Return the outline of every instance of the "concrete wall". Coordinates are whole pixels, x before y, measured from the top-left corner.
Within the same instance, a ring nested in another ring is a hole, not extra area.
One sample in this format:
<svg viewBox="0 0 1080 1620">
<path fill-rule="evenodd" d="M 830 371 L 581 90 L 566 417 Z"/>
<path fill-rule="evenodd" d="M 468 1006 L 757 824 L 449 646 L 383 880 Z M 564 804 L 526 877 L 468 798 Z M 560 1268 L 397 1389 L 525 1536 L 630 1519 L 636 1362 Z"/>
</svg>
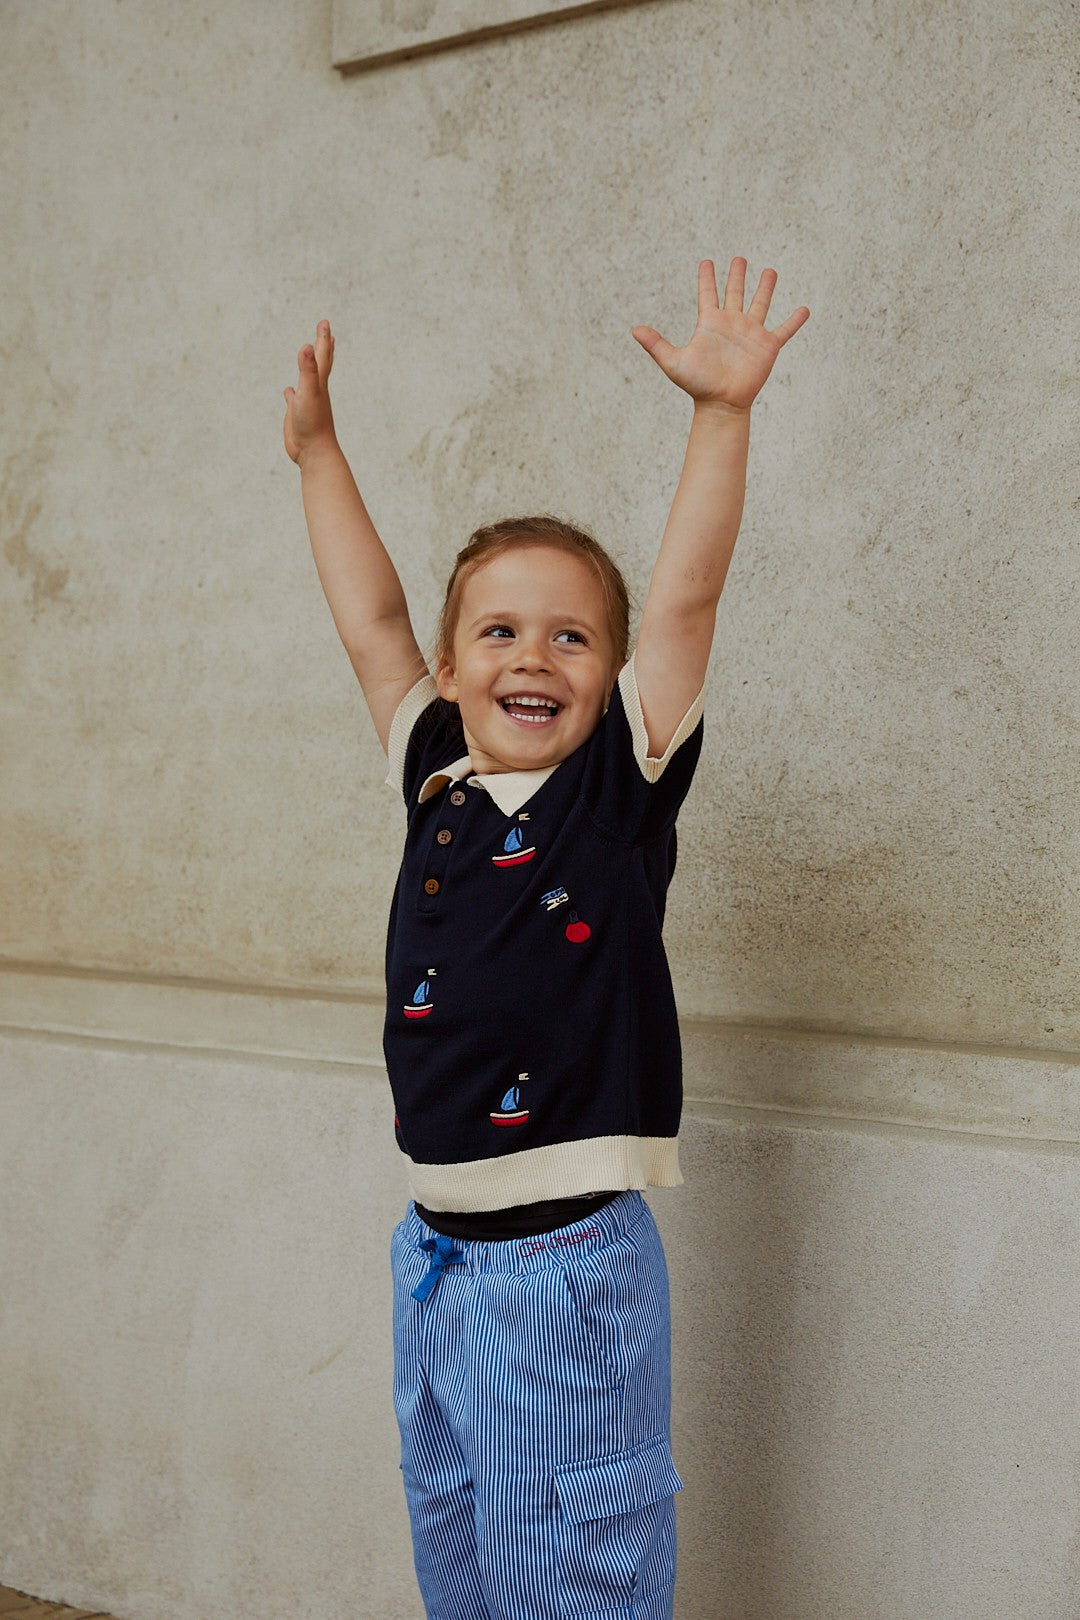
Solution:
<svg viewBox="0 0 1080 1620">
<path fill-rule="evenodd" d="M 1074 124 L 1075 15 L 1063 4 L 645 0 L 342 72 L 332 62 L 352 5 L 7 4 L 0 7 L 0 152 L 6 247 L 0 262 L 0 637 L 3 872 L 0 917 L 0 1580 L 134 1619 L 419 1617 L 389 1398 L 388 1236 L 404 1205 L 379 1048 L 382 946 L 402 833 L 376 737 L 318 587 L 279 425 L 296 349 L 327 314 L 338 332 L 334 403 L 341 437 L 428 640 L 451 556 L 474 526 L 502 515 L 548 509 L 588 524 L 622 561 L 639 607 L 681 465 L 690 407 L 628 335 L 641 321 L 684 343 L 693 327 L 697 258 L 778 267 L 777 317 L 811 306 L 755 411 L 747 513 L 718 617 L 702 765 L 686 808 L 666 930 L 688 1049 L 684 1189 L 652 1198 L 669 1250 L 675 1318 L 675 1452 L 682 1475 L 678 1620 L 1073 1620 L 1079 1609 L 1080 1041 L 1075 613 L 1075 271 L 1080 170 Z M 423 6 L 379 9 L 419 30 Z"/>
</svg>

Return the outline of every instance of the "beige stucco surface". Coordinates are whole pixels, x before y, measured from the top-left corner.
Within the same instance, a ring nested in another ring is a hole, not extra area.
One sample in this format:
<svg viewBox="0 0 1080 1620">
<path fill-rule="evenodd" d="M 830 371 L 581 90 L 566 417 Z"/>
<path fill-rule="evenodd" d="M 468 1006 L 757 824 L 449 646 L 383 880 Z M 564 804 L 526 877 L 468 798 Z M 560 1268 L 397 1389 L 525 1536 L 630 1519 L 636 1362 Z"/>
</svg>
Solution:
<svg viewBox="0 0 1080 1620">
<path fill-rule="evenodd" d="M 683 1188 L 654 1196 L 672 1276 L 683 1620 L 1074 1620 L 1080 1606 L 1076 1529 L 1080 1033 L 1075 307 L 1079 185 L 1076 12 L 1067 4 L 647 0 L 344 75 L 332 67 L 335 6 L 244 0 L 221 8 L 0 2 L 0 353 L 0 1066 L 0 1581 L 136 1619 L 419 1617 L 390 1408 L 386 1245 L 404 1203 L 379 1055 L 383 934 L 404 830 L 377 739 L 320 590 L 279 425 L 298 347 L 328 315 L 338 336 L 333 398 L 340 435 L 428 644 L 453 554 L 474 528 L 501 516 L 547 510 L 588 525 L 622 562 L 639 611 L 686 447 L 691 407 L 629 335 L 641 323 L 682 344 L 693 330 L 698 259 L 777 267 L 776 318 L 811 307 L 755 408 L 746 514 L 717 619 L 702 761 L 684 812 L 665 933 L 684 1025 L 688 1103 Z M 419 27 L 432 5 L 387 2 L 381 22 Z"/>
</svg>

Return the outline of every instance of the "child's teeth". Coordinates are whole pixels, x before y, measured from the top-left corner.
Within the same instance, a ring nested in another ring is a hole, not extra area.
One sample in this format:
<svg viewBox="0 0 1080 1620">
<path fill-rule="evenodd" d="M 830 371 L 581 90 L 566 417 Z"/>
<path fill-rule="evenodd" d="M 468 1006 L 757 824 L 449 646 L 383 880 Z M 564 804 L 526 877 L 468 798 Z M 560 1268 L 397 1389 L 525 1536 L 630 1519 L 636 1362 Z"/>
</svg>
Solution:
<svg viewBox="0 0 1080 1620">
<path fill-rule="evenodd" d="M 549 723 L 555 716 L 557 709 L 546 700 L 525 696 L 512 696 L 502 701 L 502 706 L 513 717 L 530 723 L 541 724 Z M 533 709 L 539 711 L 534 714 L 526 714 L 519 712 L 524 709 Z"/>
</svg>

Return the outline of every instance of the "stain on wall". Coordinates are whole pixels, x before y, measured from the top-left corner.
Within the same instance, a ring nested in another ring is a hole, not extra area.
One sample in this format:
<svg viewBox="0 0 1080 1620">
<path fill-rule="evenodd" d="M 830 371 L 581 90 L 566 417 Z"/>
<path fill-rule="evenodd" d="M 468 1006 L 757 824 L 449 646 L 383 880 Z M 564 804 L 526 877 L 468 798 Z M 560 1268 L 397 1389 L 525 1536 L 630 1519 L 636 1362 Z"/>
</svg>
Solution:
<svg viewBox="0 0 1080 1620">
<path fill-rule="evenodd" d="M 70 567 L 50 563 L 43 550 L 38 550 L 34 532 L 42 513 L 41 486 L 47 479 L 54 443 L 53 436 L 40 432 L 25 450 L 6 457 L 0 475 L 0 548 L 7 562 L 27 588 L 26 600 L 32 621 L 36 621 L 42 607 L 61 598 L 70 577 Z"/>
</svg>

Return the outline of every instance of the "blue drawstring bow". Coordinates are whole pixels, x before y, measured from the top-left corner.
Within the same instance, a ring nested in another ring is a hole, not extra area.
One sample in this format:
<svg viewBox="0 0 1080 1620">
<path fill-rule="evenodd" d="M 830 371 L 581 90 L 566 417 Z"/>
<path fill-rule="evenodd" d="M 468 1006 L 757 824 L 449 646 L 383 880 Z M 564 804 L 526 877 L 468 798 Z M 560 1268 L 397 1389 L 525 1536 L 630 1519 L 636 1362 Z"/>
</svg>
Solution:
<svg viewBox="0 0 1080 1620">
<path fill-rule="evenodd" d="M 453 1239 L 440 1233 L 436 1238 L 423 1241 L 419 1247 L 432 1256 L 430 1268 L 413 1291 L 412 1297 L 420 1301 L 426 1300 L 437 1284 L 446 1265 L 464 1259 L 463 1252 L 454 1248 Z"/>
</svg>

